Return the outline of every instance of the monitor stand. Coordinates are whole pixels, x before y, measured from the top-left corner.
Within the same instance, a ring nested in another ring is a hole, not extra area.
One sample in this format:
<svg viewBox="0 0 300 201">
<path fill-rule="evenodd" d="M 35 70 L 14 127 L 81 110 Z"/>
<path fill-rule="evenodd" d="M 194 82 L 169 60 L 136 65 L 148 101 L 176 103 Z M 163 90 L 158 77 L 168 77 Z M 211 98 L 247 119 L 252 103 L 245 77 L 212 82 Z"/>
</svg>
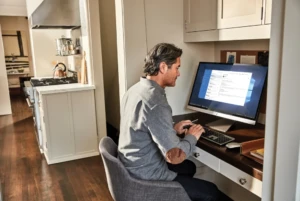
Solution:
<svg viewBox="0 0 300 201">
<path fill-rule="evenodd" d="M 227 132 L 232 125 L 233 125 L 235 121 L 227 119 L 222 119 L 224 118 L 217 120 L 207 124 L 205 125 L 215 130 L 217 130 L 223 132 Z"/>
</svg>

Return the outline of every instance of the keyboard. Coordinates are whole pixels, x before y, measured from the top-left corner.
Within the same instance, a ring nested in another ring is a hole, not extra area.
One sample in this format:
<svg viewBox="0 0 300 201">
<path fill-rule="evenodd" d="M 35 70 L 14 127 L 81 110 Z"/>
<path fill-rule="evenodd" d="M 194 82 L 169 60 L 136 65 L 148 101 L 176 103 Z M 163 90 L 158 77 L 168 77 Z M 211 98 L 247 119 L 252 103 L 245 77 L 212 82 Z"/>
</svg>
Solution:
<svg viewBox="0 0 300 201">
<path fill-rule="evenodd" d="M 224 133 L 217 131 L 211 129 L 206 127 L 202 127 L 205 129 L 205 133 L 202 134 L 201 137 L 202 138 L 217 144 L 220 145 L 224 145 L 230 142 L 235 140 L 235 138 L 229 136 L 224 134 Z"/>
</svg>

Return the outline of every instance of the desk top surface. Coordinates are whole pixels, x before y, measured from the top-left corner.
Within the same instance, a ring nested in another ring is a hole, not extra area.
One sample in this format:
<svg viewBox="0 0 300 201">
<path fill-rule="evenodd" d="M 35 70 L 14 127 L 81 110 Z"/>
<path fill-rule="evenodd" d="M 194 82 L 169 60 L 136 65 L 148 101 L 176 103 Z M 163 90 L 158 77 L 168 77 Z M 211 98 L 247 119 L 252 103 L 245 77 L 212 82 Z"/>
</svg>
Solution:
<svg viewBox="0 0 300 201">
<path fill-rule="evenodd" d="M 260 164 L 240 154 L 240 149 L 238 148 L 232 149 L 228 149 L 224 146 L 220 146 L 204 139 L 200 139 L 197 143 L 198 147 L 211 154 L 233 166 L 239 169 L 260 180 L 262 180 L 262 174 L 263 166 Z M 264 136 L 264 125 L 258 124 L 254 126 L 236 122 L 229 130 L 226 134 L 230 135 L 230 136 L 234 137 L 236 142 L 243 142 L 263 138 Z M 200 113 L 189 113 L 191 114 L 178 115 L 173 117 L 174 122 L 179 122 L 179 121 L 188 119 L 190 120 L 199 119 L 197 123 L 199 123 L 204 126 L 205 124 L 218 119 L 218 118 L 211 115 Z"/>
</svg>

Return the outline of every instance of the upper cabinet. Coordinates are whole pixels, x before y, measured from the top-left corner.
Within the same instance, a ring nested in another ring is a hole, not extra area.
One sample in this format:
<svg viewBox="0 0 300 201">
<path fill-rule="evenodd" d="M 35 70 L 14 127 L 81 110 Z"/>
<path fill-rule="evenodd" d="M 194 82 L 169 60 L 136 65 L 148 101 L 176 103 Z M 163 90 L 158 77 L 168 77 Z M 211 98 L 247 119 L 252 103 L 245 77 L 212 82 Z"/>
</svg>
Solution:
<svg viewBox="0 0 300 201">
<path fill-rule="evenodd" d="M 184 3 L 184 10 L 185 16 L 184 14 L 185 30 L 187 32 L 201 31 L 208 30 L 212 30 L 217 28 L 217 0 L 185 0 Z"/>
<path fill-rule="evenodd" d="M 271 24 L 271 18 L 272 4 L 272 0 L 266 0 L 265 11 L 265 24 Z"/>
<path fill-rule="evenodd" d="M 262 0 L 219 0 L 218 3 L 218 29 L 237 27 L 249 26 L 260 25 L 262 24 Z"/>
<path fill-rule="evenodd" d="M 229 40 L 239 40 L 262 39 L 270 39 L 271 8 L 272 0 L 184 0 L 184 42 L 224 41 Z"/>
</svg>

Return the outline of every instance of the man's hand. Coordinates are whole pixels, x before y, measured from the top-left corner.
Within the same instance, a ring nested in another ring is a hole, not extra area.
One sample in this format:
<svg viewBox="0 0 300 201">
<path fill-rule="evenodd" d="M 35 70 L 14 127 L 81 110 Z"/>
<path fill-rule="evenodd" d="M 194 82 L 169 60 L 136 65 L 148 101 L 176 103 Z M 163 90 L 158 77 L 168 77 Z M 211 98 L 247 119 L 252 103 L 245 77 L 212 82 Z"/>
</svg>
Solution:
<svg viewBox="0 0 300 201">
<path fill-rule="evenodd" d="M 186 134 L 190 134 L 195 136 L 197 140 L 199 139 L 203 132 L 205 132 L 204 128 L 199 124 L 195 124 L 191 126 L 188 130 Z"/>
<path fill-rule="evenodd" d="M 184 133 L 184 132 L 187 130 L 183 128 L 184 126 L 189 125 L 193 125 L 193 123 L 189 120 L 184 120 L 182 121 L 181 121 L 174 125 L 174 128 L 177 133 L 180 134 Z"/>
</svg>

